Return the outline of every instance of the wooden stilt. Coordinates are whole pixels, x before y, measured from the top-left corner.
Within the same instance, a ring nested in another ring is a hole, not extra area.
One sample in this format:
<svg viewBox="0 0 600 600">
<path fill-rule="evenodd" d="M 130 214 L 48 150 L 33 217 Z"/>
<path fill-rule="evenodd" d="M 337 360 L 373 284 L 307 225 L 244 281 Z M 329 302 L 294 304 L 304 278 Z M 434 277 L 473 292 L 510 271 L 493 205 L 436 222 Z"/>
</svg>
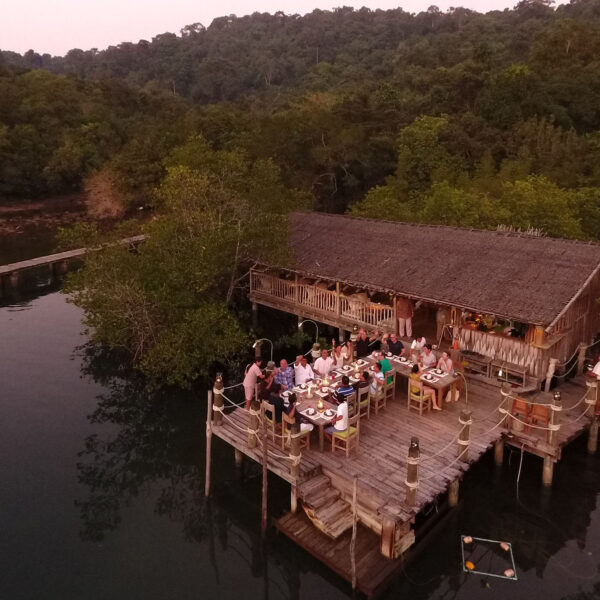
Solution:
<svg viewBox="0 0 600 600">
<path fill-rule="evenodd" d="M 420 454 L 419 441 L 418 437 L 412 437 L 411 440 L 408 452 L 407 465 L 407 475 L 405 483 L 406 487 L 406 496 L 405 501 L 408 506 L 413 506 L 416 501 L 416 497 L 418 486 L 418 467 Z"/>
<path fill-rule="evenodd" d="M 560 416 L 562 409 L 562 403 L 560 391 L 555 391 L 550 408 L 550 420 L 547 440 L 550 445 L 557 445 L 558 441 L 558 432 L 560 429 Z"/>
<path fill-rule="evenodd" d="M 236 449 L 235 450 L 234 456 L 235 458 L 235 464 L 238 469 L 241 469 L 243 466 L 243 459 L 244 455 L 243 454 L 240 450 Z"/>
<path fill-rule="evenodd" d="M 545 391 L 548 392 L 550 391 L 551 382 L 555 372 L 558 359 L 552 357 L 549 362 L 548 371 L 547 369 L 545 384 Z"/>
<path fill-rule="evenodd" d="M 545 457 L 543 462 L 542 483 L 544 487 L 549 487 L 552 485 L 554 465 L 554 460 L 550 457 Z"/>
<path fill-rule="evenodd" d="M 448 490 L 448 504 L 450 507 L 454 507 L 458 504 L 459 496 L 459 480 L 457 479 L 450 483 Z"/>
<path fill-rule="evenodd" d="M 291 486 L 291 511 L 294 515 L 297 511 L 298 501 L 297 489 L 297 486 L 293 484 Z"/>
<path fill-rule="evenodd" d="M 356 545 L 357 527 L 357 485 L 358 479 L 354 476 L 352 506 L 353 516 L 353 522 L 351 543 L 350 546 L 352 578 L 352 589 L 355 590 L 357 586 L 356 554 L 355 549 Z"/>
<path fill-rule="evenodd" d="M 472 422 L 471 416 L 472 414 L 470 410 L 462 410 L 459 419 L 459 423 L 462 429 L 459 434 L 457 452 L 457 456 L 464 462 L 468 462 L 468 452 L 470 433 L 470 426 Z"/>
<path fill-rule="evenodd" d="M 211 483 L 210 479 L 211 463 L 211 453 L 212 431 L 212 391 L 208 390 L 207 414 L 206 437 L 206 459 L 205 482 L 205 496 L 209 496 Z"/>
<path fill-rule="evenodd" d="M 583 373 L 584 369 L 587 346 L 585 344 L 581 343 L 579 348 L 578 357 L 578 363 L 577 372 L 579 373 Z"/>
<path fill-rule="evenodd" d="M 502 466 L 504 457 L 504 439 L 500 439 L 495 442 L 494 449 L 494 461 L 497 466 Z"/>
<path fill-rule="evenodd" d="M 589 454 L 595 454 L 597 450 L 598 442 L 598 434 L 599 426 L 598 419 L 594 416 L 591 422 L 588 435 L 587 450 Z"/>
<path fill-rule="evenodd" d="M 262 499 L 261 532 L 263 539 L 266 535 L 267 523 L 267 513 L 268 469 L 268 442 L 267 425 L 264 408 L 261 410 L 262 430 L 262 442 L 263 446 L 262 461 Z"/>
</svg>

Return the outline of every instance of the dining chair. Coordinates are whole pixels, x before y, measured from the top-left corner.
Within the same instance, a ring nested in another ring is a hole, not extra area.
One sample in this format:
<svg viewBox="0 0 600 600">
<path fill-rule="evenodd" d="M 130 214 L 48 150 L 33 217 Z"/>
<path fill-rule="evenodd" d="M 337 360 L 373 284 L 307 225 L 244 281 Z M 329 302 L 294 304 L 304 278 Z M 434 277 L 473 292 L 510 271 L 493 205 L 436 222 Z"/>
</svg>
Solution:
<svg viewBox="0 0 600 600">
<path fill-rule="evenodd" d="M 371 409 L 375 411 L 375 415 L 377 415 L 380 409 L 386 408 L 386 403 L 387 399 L 383 388 L 379 388 L 375 394 L 370 394 Z"/>
<path fill-rule="evenodd" d="M 362 388 L 358 388 L 357 397 L 357 403 L 359 407 L 359 415 L 361 418 L 365 416 L 369 419 L 370 417 L 370 399 L 369 392 L 370 394 L 369 385 Z"/>
<path fill-rule="evenodd" d="M 395 396 L 396 376 L 396 371 L 390 372 L 386 374 L 386 379 L 384 385 L 384 396 L 387 403 L 388 400 L 393 401 Z"/>
<path fill-rule="evenodd" d="M 267 401 L 262 401 L 262 405 L 264 416 L 266 420 L 267 424 L 267 435 L 271 437 L 274 442 L 278 430 L 282 426 L 275 420 L 275 406 Z"/>
<path fill-rule="evenodd" d="M 427 396 L 424 391 L 424 385 L 422 381 L 415 381 L 409 377 L 408 382 L 408 398 L 407 407 L 409 411 L 413 408 L 417 410 L 421 416 L 424 410 L 431 411 L 431 397 L 428 393 Z"/>
<path fill-rule="evenodd" d="M 359 445 L 360 424 L 359 419 L 361 415 L 357 414 L 353 417 L 348 419 L 348 425 L 347 429 L 341 432 L 334 431 L 332 434 L 332 452 L 335 452 L 336 447 L 346 451 L 346 456 L 348 457 L 351 449 L 354 448 L 358 449 Z"/>
<path fill-rule="evenodd" d="M 282 413 L 282 440 L 281 446 L 283 451 L 284 450 L 291 445 L 291 436 L 292 426 L 296 422 L 294 418 L 289 417 L 286 413 Z M 310 436 L 311 430 L 304 431 L 299 431 L 300 447 L 310 450 Z"/>
<path fill-rule="evenodd" d="M 355 416 L 354 415 L 356 411 L 356 392 L 347 395 L 346 397 L 346 401 L 348 405 L 348 413 L 349 417 Z"/>
<path fill-rule="evenodd" d="M 547 427 L 550 423 L 549 412 L 549 406 L 540 404 L 532 404 L 530 410 L 528 422 L 536 425 L 541 423 L 543 425 Z"/>
<path fill-rule="evenodd" d="M 511 410 L 511 414 L 516 417 L 522 417 L 522 419 L 526 424 L 529 423 L 530 410 L 531 406 L 527 401 L 521 398 L 514 398 Z M 515 419 L 511 419 L 511 428 L 513 428 L 515 423 Z M 529 432 L 531 428 L 527 425 L 525 425 L 525 431 Z"/>
</svg>

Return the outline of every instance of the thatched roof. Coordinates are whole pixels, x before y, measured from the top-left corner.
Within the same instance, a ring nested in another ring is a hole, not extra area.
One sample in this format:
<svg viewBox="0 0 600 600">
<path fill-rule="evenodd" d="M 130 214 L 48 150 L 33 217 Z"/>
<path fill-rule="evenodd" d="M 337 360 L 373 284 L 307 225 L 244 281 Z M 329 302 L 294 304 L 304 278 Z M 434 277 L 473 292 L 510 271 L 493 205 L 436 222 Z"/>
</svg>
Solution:
<svg viewBox="0 0 600 600">
<path fill-rule="evenodd" d="M 390 292 L 409 297 L 496 315 L 527 323 L 548 326 L 580 291 L 594 272 L 600 267 L 600 244 L 531 236 L 522 234 L 392 222 L 312 212 L 298 212 L 291 215 L 291 241 L 296 263 L 295 270 L 306 275 L 343 282 L 359 287 Z"/>
</svg>

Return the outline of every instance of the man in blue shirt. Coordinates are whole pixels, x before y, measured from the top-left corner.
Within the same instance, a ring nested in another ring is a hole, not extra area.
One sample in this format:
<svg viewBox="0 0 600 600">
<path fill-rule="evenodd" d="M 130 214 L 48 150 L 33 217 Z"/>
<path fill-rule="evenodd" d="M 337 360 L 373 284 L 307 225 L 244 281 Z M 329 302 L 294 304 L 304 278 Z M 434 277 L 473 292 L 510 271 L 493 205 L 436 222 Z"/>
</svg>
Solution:
<svg viewBox="0 0 600 600">
<path fill-rule="evenodd" d="M 292 367 L 288 365 L 287 360 L 283 359 L 280 362 L 280 368 L 278 369 L 274 379 L 275 383 L 281 384 L 283 390 L 291 390 L 294 386 L 294 371 Z"/>
<path fill-rule="evenodd" d="M 350 384 L 348 376 L 344 375 L 341 380 L 341 384 L 336 391 L 336 400 L 340 403 L 346 400 L 349 395 L 355 392 L 354 388 Z"/>
</svg>

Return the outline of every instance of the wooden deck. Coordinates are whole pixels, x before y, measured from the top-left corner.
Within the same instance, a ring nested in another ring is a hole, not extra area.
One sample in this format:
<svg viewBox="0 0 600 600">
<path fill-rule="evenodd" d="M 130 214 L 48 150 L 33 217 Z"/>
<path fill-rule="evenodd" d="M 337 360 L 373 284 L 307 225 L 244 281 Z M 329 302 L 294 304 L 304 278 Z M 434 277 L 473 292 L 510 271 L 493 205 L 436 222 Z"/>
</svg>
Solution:
<svg viewBox="0 0 600 600">
<path fill-rule="evenodd" d="M 288 513 L 276 522 L 276 528 L 348 582 L 352 580 L 350 553 L 351 532 L 348 531 L 335 540 L 316 530 L 306 515 L 300 511 L 295 514 Z M 359 524 L 357 528 L 357 533 L 355 550 L 357 558 L 357 589 L 368 597 L 372 597 L 382 590 L 397 573 L 402 566 L 403 559 L 390 560 L 383 557 L 380 551 L 380 538 L 374 532 Z"/>
<path fill-rule="evenodd" d="M 446 403 L 443 410 L 420 414 L 408 410 L 406 404 L 405 379 L 400 377 L 395 399 L 378 415 L 360 421 L 360 448 L 348 458 L 341 452 L 332 453 L 327 444 L 323 453 L 319 451 L 315 436 L 310 450 L 303 450 L 297 479 L 290 475 L 290 463 L 277 443 L 269 442 L 268 469 L 296 487 L 301 502 L 304 489 L 309 489 L 318 478 L 328 478 L 336 497 L 352 505 L 353 481 L 357 479 L 357 514 L 360 526 L 360 546 L 357 550 L 359 589 L 369 595 L 385 582 L 399 566 L 399 561 L 386 558 L 379 552 L 385 522 L 394 522 L 401 539 L 396 538 L 396 548 L 403 552 L 415 541 L 414 523 L 416 515 L 441 498 L 489 448 L 503 438 L 507 443 L 541 456 L 547 456 L 546 431 L 517 432 L 503 426 L 497 426 L 501 419 L 498 407 L 502 399 L 499 388 L 474 381 L 468 383 L 468 408 L 473 415 L 467 463 L 457 459 L 458 451 L 457 435 L 463 426 L 458 422 L 461 411 L 467 407 L 464 394 L 458 403 Z M 279 529 L 345 579 L 351 580 L 347 529 L 335 539 L 320 532 L 300 510 L 295 514 L 285 515 L 277 525 Z M 590 418 L 582 415 L 587 405 L 581 403 L 574 409 L 569 409 L 579 402 L 586 390 L 583 377 L 561 386 L 563 409 L 557 445 L 551 457 L 553 461 L 559 460 L 562 447 L 589 427 Z M 239 408 L 229 412 L 222 425 L 213 428 L 214 434 L 257 462 L 262 460 L 261 448 L 249 449 L 247 443 L 248 412 Z M 405 504 L 408 448 L 412 436 L 420 440 L 419 483 L 414 506 Z M 535 401 L 549 400 L 550 395 L 541 394 Z M 324 490 L 322 498 L 331 492 Z"/>
</svg>

